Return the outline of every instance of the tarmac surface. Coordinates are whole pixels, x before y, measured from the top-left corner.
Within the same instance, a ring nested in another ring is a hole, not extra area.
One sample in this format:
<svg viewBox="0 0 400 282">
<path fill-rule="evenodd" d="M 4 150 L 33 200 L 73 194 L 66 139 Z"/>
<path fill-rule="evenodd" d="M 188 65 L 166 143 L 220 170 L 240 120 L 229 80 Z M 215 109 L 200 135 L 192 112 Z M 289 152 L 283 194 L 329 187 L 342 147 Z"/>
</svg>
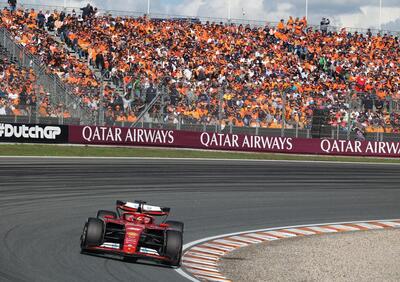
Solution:
<svg viewBox="0 0 400 282">
<path fill-rule="evenodd" d="M 400 166 L 394 165 L 313 163 L 307 162 L 256 162 L 234 161 L 94 159 L 66 159 L 0 158 L 0 281 L 188 281 L 172 269 L 148 263 L 128 263 L 115 259 L 108 259 L 80 254 L 79 238 L 86 218 L 95 215 L 98 209 L 113 209 L 117 200 L 146 200 L 150 203 L 172 207 L 171 219 L 185 221 L 184 243 L 205 237 L 228 233 L 263 228 L 302 224 L 359 220 L 399 218 L 400 182 Z"/>
</svg>

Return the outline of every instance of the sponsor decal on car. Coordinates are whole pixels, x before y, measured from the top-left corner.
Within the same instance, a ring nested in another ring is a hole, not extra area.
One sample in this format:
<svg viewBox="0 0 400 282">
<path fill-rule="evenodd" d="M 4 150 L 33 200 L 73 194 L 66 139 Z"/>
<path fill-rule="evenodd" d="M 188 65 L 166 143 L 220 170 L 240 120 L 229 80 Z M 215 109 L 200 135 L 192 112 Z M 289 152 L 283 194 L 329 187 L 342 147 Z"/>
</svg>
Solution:
<svg viewBox="0 0 400 282">
<path fill-rule="evenodd" d="M 159 254 L 156 250 L 148 248 L 141 247 L 140 250 L 140 252 L 150 254 L 159 255 Z"/>
<path fill-rule="evenodd" d="M 99 247 L 103 247 L 116 249 L 120 249 L 120 244 L 116 243 L 110 243 L 106 242 L 104 243 Z"/>
<path fill-rule="evenodd" d="M 128 237 L 137 237 L 138 234 L 134 232 L 128 232 L 126 233 Z"/>
<path fill-rule="evenodd" d="M 127 231 L 140 231 L 143 229 L 141 228 L 129 227 L 128 226 Z"/>
</svg>

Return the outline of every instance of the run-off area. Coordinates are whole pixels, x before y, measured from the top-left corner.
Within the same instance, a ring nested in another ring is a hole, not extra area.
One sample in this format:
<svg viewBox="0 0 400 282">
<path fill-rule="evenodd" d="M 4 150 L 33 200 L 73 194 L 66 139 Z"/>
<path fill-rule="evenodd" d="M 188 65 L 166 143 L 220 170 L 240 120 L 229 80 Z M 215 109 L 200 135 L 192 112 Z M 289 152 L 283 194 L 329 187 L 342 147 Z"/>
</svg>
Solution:
<svg viewBox="0 0 400 282">
<path fill-rule="evenodd" d="M 220 262 L 220 272 L 226 277 L 235 282 L 242 281 L 400 281 L 400 229 L 382 230 L 362 231 L 316 235 L 290 238 L 251 245 L 247 247 L 238 249 L 224 256 Z"/>
</svg>

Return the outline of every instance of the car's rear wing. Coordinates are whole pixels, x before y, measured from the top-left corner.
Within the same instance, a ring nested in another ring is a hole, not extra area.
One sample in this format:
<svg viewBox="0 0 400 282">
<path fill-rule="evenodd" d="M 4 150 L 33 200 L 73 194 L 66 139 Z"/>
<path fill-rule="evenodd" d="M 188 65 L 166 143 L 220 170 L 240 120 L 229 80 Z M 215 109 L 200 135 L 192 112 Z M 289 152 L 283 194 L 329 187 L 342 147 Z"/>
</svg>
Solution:
<svg viewBox="0 0 400 282">
<path fill-rule="evenodd" d="M 162 207 L 149 205 L 145 202 L 143 201 L 127 202 L 119 201 L 119 199 L 116 203 L 117 207 L 117 209 L 120 209 L 124 211 L 137 212 L 139 212 L 145 214 L 156 216 L 164 216 L 169 214 L 170 212 L 170 208 L 166 207 Z"/>
</svg>

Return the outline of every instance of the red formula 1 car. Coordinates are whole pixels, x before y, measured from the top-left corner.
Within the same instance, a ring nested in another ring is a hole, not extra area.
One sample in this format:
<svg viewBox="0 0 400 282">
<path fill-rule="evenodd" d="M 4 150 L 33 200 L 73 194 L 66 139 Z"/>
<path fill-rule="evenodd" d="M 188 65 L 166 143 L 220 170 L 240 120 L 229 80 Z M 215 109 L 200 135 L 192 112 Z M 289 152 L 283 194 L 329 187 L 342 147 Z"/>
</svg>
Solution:
<svg viewBox="0 0 400 282">
<path fill-rule="evenodd" d="M 81 247 L 82 253 L 113 254 L 121 256 L 126 259 L 132 260 L 141 259 L 147 259 L 156 261 L 176 267 L 180 265 L 182 251 L 183 233 L 184 223 L 176 221 L 162 221 L 162 223 L 156 223 L 154 218 L 164 216 L 165 220 L 169 213 L 171 208 L 165 208 L 149 205 L 142 201 L 128 202 L 116 201 L 116 212 L 103 210 L 99 210 L 96 218 L 89 218 L 85 224 L 81 237 Z"/>
</svg>

